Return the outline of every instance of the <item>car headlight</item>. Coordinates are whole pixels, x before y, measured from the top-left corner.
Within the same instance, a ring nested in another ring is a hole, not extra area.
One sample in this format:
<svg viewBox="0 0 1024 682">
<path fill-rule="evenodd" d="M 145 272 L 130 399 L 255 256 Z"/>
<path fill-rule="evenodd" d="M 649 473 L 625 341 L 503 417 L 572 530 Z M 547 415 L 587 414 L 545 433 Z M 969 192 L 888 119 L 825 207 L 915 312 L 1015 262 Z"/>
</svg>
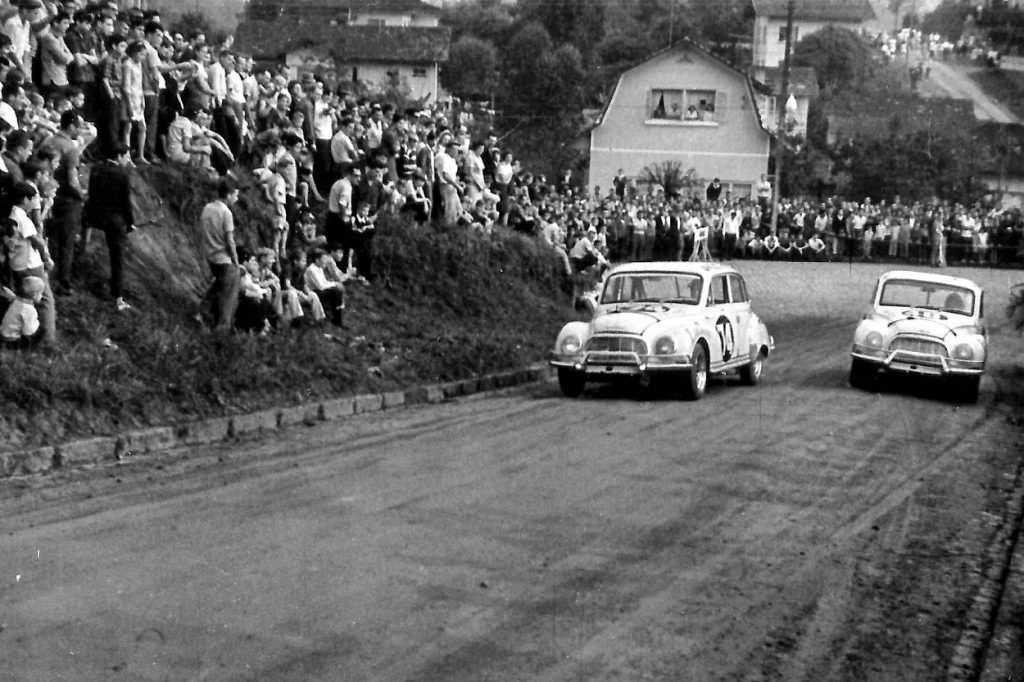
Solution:
<svg viewBox="0 0 1024 682">
<path fill-rule="evenodd" d="M 971 360 L 974 356 L 974 349 L 969 343 L 959 343 L 954 349 L 954 357 L 959 360 Z"/>
<path fill-rule="evenodd" d="M 870 331 L 865 338 L 865 345 L 866 345 L 872 348 L 879 348 L 882 346 L 883 338 L 882 334 L 877 331 Z"/>
<path fill-rule="evenodd" d="M 674 353 L 676 347 L 673 339 L 667 336 L 657 339 L 654 345 L 654 353 L 658 355 L 665 355 Z"/>
<path fill-rule="evenodd" d="M 573 354 L 579 351 L 581 347 L 581 340 L 576 335 L 568 335 L 562 339 L 559 345 L 560 352 L 564 354 Z"/>
</svg>

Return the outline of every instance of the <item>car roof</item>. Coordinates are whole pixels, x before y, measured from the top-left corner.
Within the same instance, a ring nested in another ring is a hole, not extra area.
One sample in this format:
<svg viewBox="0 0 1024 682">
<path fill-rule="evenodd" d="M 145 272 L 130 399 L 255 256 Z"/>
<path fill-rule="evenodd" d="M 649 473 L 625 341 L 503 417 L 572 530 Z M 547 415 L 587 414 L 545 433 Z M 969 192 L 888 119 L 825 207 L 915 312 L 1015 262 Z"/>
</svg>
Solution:
<svg viewBox="0 0 1024 682">
<path fill-rule="evenodd" d="M 610 271 L 608 275 L 627 273 L 642 273 L 646 272 L 692 274 L 707 276 L 716 274 L 737 272 L 733 267 L 714 262 L 652 261 L 654 262 L 632 262 L 617 266 Z"/>
<path fill-rule="evenodd" d="M 879 280 L 900 279 L 907 279 L 956 286 L 971 289 L 977 292 L 981 292 L 983 288 L 971 280 L 964 278 L 923 271 L 895 270 L 884 273 Z"/>
</svg>

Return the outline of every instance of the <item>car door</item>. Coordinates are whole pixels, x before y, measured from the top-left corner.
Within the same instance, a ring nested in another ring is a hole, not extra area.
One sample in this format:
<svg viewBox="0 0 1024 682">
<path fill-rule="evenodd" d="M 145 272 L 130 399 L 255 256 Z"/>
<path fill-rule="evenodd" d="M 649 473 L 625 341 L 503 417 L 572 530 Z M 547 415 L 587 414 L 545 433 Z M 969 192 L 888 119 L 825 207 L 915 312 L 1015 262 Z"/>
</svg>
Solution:
<svg viewBox="0 0 1024 682">
<path fill-rule="evenodd" d="M 730 316 L 734 323 L 736 336 L 736 344 L 735 359 L 749 356 L 749 345 L 756 340 L 751 338 L 751 328 L 752 316 L 749 299 L 743 279 L 738 273 L 731 273 L 727 276 L 729 286 L 730 302 L 728 307 Z"/>
<path fill-rule="evenodd" d="M 713 367 L 733 361 L 737 350 L 737 331 L 736 322 L 729 296 L 728 283 L 726 274 L 714 275 L 711 280 L 708 294 L 707 309 L 708 319 L 714 330 L 716 338 L 711 338 L 710 361 Z"/>
</svg>

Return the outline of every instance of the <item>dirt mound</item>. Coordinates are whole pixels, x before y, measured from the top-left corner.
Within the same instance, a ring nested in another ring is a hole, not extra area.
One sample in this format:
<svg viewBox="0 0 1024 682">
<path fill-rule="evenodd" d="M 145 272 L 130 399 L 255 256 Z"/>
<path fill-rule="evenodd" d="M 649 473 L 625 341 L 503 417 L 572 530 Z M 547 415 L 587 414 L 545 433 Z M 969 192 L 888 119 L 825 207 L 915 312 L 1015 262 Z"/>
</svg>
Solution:
<svg viewBox="0 0 1024 682">
<path fill-rule="evenodd" d="M 131 427 L 254 410 L 270 406 L 461 377 L 528 364 L 541 359 L 561 323 L 572 314 L 569 298 L 561 290 L 557 258 L 534 240 L 512 234 L 479 235 L 463 229 L 423 227 L 398 219 L 380 221 L 374 245 L 381 279 L 371 286 L 349 285 L 345 330 L 309 328 L 283 331 L 265 338 L 238 333 L 227 338 L 212 335 L 198 323 L 199 298 L 211 279 L 201 256 L 197 219 L 203 205 L 215 195 L 213 186 L 201 177 L 158 166 L 132 177 L 138 230 L 131 235 L 126 261 L 127 298 L 136 306 L 129 313 L 115 313 L 106 298 L 107 255 L 101 234 L 95 234 L 81 263 L 79 292 L 58 300 L 59 352 L 0 352 L 0 449 L 54 442 Z M 237 240 L 251 247 L 268 242 L 269 224 L 264 205 L 251 179 L 242 178 L 243 192 L 236 210 Z"/>
</svg>

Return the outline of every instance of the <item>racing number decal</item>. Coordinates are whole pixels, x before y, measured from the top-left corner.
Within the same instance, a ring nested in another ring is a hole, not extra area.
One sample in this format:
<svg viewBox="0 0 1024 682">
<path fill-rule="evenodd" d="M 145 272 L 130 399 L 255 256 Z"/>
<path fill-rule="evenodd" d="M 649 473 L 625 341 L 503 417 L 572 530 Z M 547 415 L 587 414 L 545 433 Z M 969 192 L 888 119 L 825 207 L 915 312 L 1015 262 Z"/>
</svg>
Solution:
<svg viewBox="0 0 1024 682">
<path fill-rule="evenodd" d="M 722 346 L 722 356 L 723 362 L 729 362 L 735 349 L 735 337 L 733 325 L 729 319 L 723 315 L 718 318 L 715 325 L 716 330 Z"/>
</svg>

